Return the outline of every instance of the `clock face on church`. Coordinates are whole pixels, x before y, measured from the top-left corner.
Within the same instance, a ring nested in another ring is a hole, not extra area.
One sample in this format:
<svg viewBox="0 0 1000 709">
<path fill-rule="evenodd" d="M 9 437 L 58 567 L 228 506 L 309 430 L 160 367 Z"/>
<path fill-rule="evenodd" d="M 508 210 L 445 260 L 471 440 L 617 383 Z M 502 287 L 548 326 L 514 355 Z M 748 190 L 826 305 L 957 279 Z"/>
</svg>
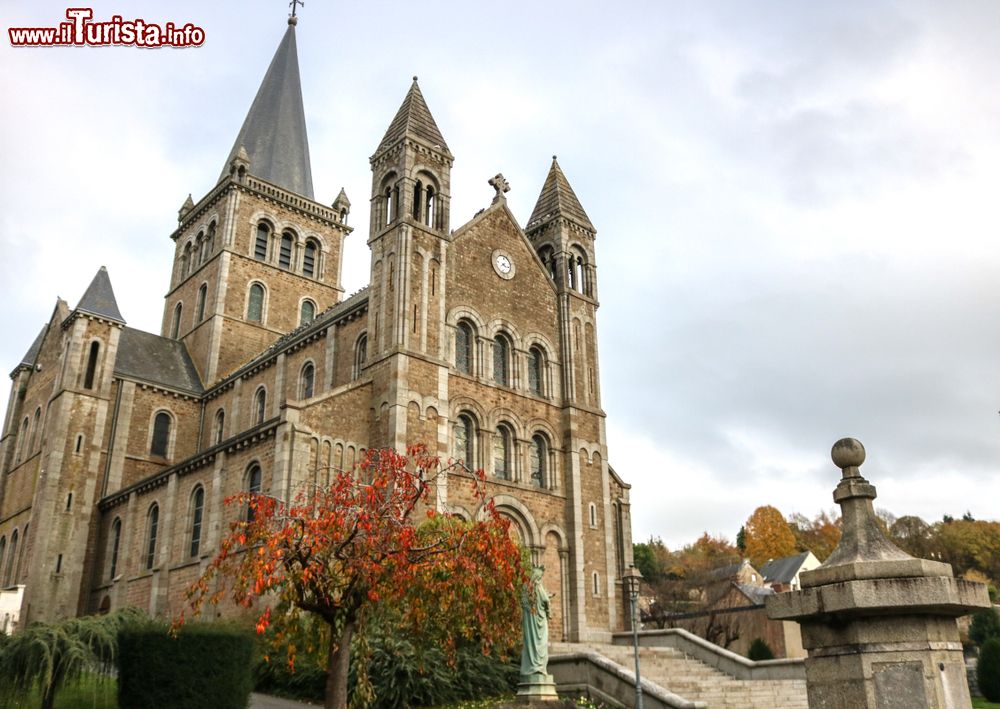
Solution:
<svg viewBox="0 0 1000 709">
<path fill-rule="evenodd" d="M 513 278 L 515 271 L 513 260 L 509 254 L 502 250 L 498 249 L 493 252 L 492 257 L 492 263 L 495 271 L 501 278 L 508 279 Z"/>
</svg>

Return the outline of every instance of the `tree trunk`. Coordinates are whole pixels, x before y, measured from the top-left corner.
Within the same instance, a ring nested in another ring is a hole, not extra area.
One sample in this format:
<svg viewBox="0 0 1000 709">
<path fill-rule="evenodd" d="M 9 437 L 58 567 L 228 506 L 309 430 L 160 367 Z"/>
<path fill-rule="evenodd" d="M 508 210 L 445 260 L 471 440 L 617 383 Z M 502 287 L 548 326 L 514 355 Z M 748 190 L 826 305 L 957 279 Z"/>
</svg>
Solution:
<svg viewBox="0 0 1000 709">
<path fill-rule="evenodd" d="M 348 701 L 348 681 L 350 662 L 350 647 L 354 629 L 354 621 L 346 623 L 339 638 L 331 632 L 330 644 L 328 654 L 327 676 L 325 692 L 325 701 L 324 705 L 326 709 L 347 709 Z"/>
</svg>

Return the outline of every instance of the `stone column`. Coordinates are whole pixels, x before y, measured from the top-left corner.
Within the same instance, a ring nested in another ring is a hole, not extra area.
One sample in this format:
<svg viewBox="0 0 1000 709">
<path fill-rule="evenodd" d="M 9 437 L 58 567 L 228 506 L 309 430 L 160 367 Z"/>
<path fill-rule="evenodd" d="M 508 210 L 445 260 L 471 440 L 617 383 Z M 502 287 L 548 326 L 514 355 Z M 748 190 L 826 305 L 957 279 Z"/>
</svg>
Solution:
<svg viewBox="0 0 1000 709">
<path fill-rule="evenodd" d="M 837 441 L 832 450 L 833 461 L 844 472 L 833 496 L 842 509 L 842 538 L 837 548 L 819 568 L 801 573 L 801 591 L 775 594 L 766 599 L 769 618 L 795 620 L 801 625 L 803 645 L 809 654 L 805 662 L 809 709 L 894 709 L 967 707 L 971 705 L 956 617 L 990 605 L 985 585 L 954 578 L 949 564 L 910 557 L 884 536 L 874 514 L 875 488 L 858 471 L 866 456 L 859 441 L 850 438 Z"/>
</svg>

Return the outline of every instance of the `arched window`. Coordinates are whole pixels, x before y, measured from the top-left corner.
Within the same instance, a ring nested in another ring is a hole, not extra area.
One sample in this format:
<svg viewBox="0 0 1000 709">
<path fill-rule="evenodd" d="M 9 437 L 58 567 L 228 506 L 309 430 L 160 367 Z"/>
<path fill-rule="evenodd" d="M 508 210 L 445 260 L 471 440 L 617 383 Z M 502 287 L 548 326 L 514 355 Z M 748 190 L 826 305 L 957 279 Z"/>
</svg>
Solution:
<svg viewBox="0 0 1000 709">
<path fill-rule="evenodd" d="M 538 250 L 539 257 L 549 277 L 554 281 L 556 278 L 556 262 L 554 250 L 551 246 L 547 245 Z"/>
<path fill-rule="evenodd" d="M 353 378 L 356 379 L 360 377 L 367 360 L 367 334 L 363 333 L 358 339 L 355 346 L 355 352 Z"/>
<path fill-rule="evenodd" d="M 40 437 L 40 428 L 41 408 L 37 407 L 33 417 L 31 439 L 29 450 L 29 452 L 35 450 Z"/>
<path fill-rule="evenodd" d="M 216 230 L 216 224 L 214 221 L 209 224 L 206 246 L 206 253 L 209 255 L 214 252 L 215 248 Z"/>
<path fill-rule="evenodd" d="M 504 386 L 510 386 L 510 343 L 506 336 L 502 334 L 498 334 L 494 339 L 493 350 L 493 377 L 497 384 Z"/>
<path fill-rule="evenodd" d="M 418 180 L 414 186 L 412 215 L 415 220 L 420 221 L 421 217 L 421 209 L 424 197 L 423 198 L 424 191 L 422 182 Z"/>
<path fill-rule="evenodd" d="M 179 302 L 175 305 L 171 327 L 171 333 L 170 337 L 173 339 L 178 339 L 182 314 L 182 303 Z"/>
<path fill-rule="evenodd" d="M 266 390 L 264 387 L 260 387 L 255 394 L 255 409 L 254 407 L 255 417 L 254 424 L 258 425 L 262 424 L 265 418 L 266 410 Z"/>
<path fill-rule="evenodd" d="M 463 462 L 468 469 L 472 470 L 476 469 L 475 446 L 476 427 L 473 418 L 468 414 L 464 413 L 459 415 L 455 425 L 455 458 L 461 462 Z"/>
<path fill-rule="evenodd" d="M 196 313 L 196 321 L 199 323 L 204 320 L 206 299 L 207 295 L 207 284 L 202 284 L 198 291 Z"/>
<path fill-rule="evenodd" d="M 197 557 L 199 553 L 204 507 L 204 488 L 198 484 L 193 493 L 191 503 L 192 514 L 191 519 L 191 530 L 190 557 Z"/>
<path fill-rule="evenodd" d="M 6 546 L 7 541 L 5 536 L 0 536 L 0 586 L 6 585 L 4 581 L 3 574 L 5 558 Z"/>
<path fill-rule="evenodd" d="M 171 416 L 166 412 L 162 411 L 157 413 L 154 420 L 153 431 L 150 448 L 150 454 L 155 456 L 166 457 L 168 452 L 171 425 L 172 421 Z"/>
<path fill-rule="evenodd" d="M 309 277 L 314 277 L 317 273 L 316 264 L 317 260 L 318 248 L 317 243 L 311 239 L 306 242 L 303 254 L 303 274 Z"/>
<path fill-rule="evenodd" d="M 290 233 L 286 232 L 282 234 L 279 251 L 279 266 L 286 269 L 291 268 L 294 239 Z"/>
<path fill-rule="evenodd" d="M 596 504 L 592 502 L 589 505 L 589 521 L 590 527 L 595 528 L 597 527 L 597 509 Z"/>
<path fill-rule="evenodd" d="M 224 436 L 225 412 L 223 408 L 219 408 L 215 416 L 215 444 L 218 445 L 223 441 Z"/>
<path fill-rule="evenodd" d="M 12 533 L 10 539 L 10 546 L 5 570 L 4 570 L 2 587 L 17 583 L 15 562 L 17 557 L 18 545 L 18 530 L 15 529 Z"/>
<path fill-rule="evenodd" d="M 311 398 L 314 394 L 314 389 L 315 367 L 310 361 L 302 369 L 300 377 L 300 398 L 306 399 Z"/>
<path fill-rule="evenodd" d="M 246 492 L 253 494 L 260 494 L 262 487 L 262 470 L 258 463 L 253 463 L 248 469 L 246 475 Z M 246 521 L 249 523 L 255 519 L 255 511 L 252 506 L 248 505 L 246 512 Z"/>
<path fill-rule="evenodd" d="M 268 246 L 270 238 L 270 227 L 265 223 L 260 223 L 257 228 L 254 250 L 254 259 L 261 261 L 266 261 L 268 254 Z"/>
<path fill-rule="evenodd" d="M 590 290 L 586 281 L 586 258 L 584 253 L 579 248 L 575 247 L 570 251 L 567 262 L 567 271 L 568 281 L 571 288 L 581 293 L 589 293 Z"/>
<path fill-rule="evenodd" d="M 456 331 L 456 351 L 455 355 L 456 369 L 460 372 L 467 374 L 473 374 L 473 347 L 475 340 L 475 332 L 471 324 L 464 320 L 459 322 Z"/>
<path fill-rule="evenodd" d="M 597 572 L 592 572 L 592 593 L 595 597 L 600 595 L 600 585 L 599 576 Z"/>
<path fill-rule="evenodd" d="M 15 458 L 15 463 L 19 463 L 27 451 L 28 445 L 29 423 L 28 417 L 25 417 L 22 423 L 20 435 L 18 436 L 17 445 L 17 450 Z"/>
<path fill-rule="evenodd" d="M 544 386 L 543 378 L 545 357 L 543 352 L 539 346 L 534 346 L 529 349 L 527 366 L 528 372 L 528 386 L 530 393 L 541 396 L 543 394 Z"/>
<path fill-rule="evenodd" d="M 300 326 L 307 324 L 313 321 L 315 317 L 316 306 L 313 301 L 307 299 L 302 302 L 300 309 Z"/>
<path fill-rule="evenodd" d="M 186 278 L 189 273 L 193 270 L 192 257 L 192 245 L 189 241 L 185 246 L 183 252 L 181 266 L 181 278 Z"/>
<path fill-rule="evenodd" d="M 109 577 L 113 580 L 117 574 L 117 568 L 121 534 L 122 524 L 120 518 L 115 518 L 112 525 L 111 533 L 110 556 L 110 564 Z"/>
<path fill-rule="evenodd" d="M 153 503 L 149 509 L 147 516 L 147 527 L 145 563 L 145 569 L 150 570 L 154 568 L 157 540 L 159 516 L 159 509 L 157 503 Z"/>
<path fill-rule="evenodd" d="M 532 438 L 529 454 L 530 480 L 532 484 L 542 488 L 546 488 L 550 487 L 547 468 L 548 456 L 548 447 L 546 439 L 542 434 L 535 434 Z"/>
<path fill-rule="evenodd" d="M 194 258 L 194 266 L 197 266 L 204 262 L 205 252 L 204 232 L 201 232 L 196 236 L 195 249 L 193 254 Z"/>
<path fill-rule="evenodd" d="M 512 433 L 507 425 L 499 425 L 495 434 L 493 444 L 494 472 L 495 476 L 501 479 L 508 480 L 512 479 L 511 459 Z"/>
<path fill-rule="evenodd" d="M 90 346 L 84 381 L 84 388 L 89 389 L 94 389 L 95 378 L 98 361 L 98 357 L 100 349 L 100 343 L 97 341 L 93 341 Z"/>
<path fill-rule="evenodd" d="M 424 223 L 428 226 L 433 227 L 435 218 L 436 195 L 433 187 L 429 185 L 428 186 L 425 193 L 424 214 Z"/>
<path fill-rule="evenodd" d="M 258 283 L 253 283 L 250 287 L 247 309 L 247 320 L 251 322 L 262 322 L 265 293 L 264 287 Z"/>
</svg>

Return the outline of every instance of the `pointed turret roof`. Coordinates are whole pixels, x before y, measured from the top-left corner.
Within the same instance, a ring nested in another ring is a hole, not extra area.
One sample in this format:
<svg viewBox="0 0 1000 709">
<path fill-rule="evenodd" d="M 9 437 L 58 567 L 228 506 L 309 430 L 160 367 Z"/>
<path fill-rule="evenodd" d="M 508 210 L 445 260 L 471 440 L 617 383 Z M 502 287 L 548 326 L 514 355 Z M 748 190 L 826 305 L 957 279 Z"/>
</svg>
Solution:
<svg viewBox="0 0 1000 709">
<path fill-rule="evenodd" d="M 557 162 L 557 157 L 553 156 L 552 164 L 526 228 L 530 229 L 559 216 L 570 219 L 591 232 L 597 232 Z"/>
<path fill-rule="evenodd" d="M 447 156 L 452 156 L 434 119 L 429 110 L 420 90 L 416 76 L 413 76 L 413 82 L 398 111 L 387 130 L 375 153 L 376 154 L 389 147 L 403 137 L 407 135 L 418 139 L 430 146 L 438 149 Z"/>
<path fill-rule="evenodd" d="M 118 307 L 106 267 L 102 266 L 95 276 L 77 305 L 76 310 L 118 322 L 124 324 L 125 322 Z"/>
<path fill-rule="evenodd" d="M 41 347 L 47 328 L 47 326 L 43 326 L 19 364 L 19 366 L 26 366 L 30 367 L 34 365 L 40 351 Z"/>
<path fill-rule="evenodd" d="M 314 200 L 312 179 L 294 28 L 290 18 L 288 28 L 274 55 L 231 151 L 224 164 L 220 180 L 228 176 L 230 163 L 239 155 L 241 147 L 245 150 L 250 162 L 250 173 L 273 184 Z"/>
</svg>

